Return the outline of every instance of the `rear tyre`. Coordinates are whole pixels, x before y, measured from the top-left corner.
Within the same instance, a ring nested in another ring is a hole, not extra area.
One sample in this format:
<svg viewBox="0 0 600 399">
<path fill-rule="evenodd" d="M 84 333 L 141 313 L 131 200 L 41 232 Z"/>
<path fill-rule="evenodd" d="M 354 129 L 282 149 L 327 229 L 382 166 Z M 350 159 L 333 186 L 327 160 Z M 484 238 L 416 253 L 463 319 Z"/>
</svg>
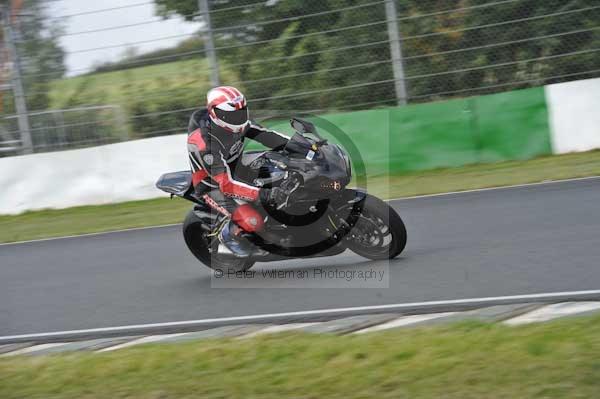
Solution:
<svg viewBox="0 0 600 399">
<path fill-rule="evenodd" d="M 234 258 L 230 256 L 226 256 L 216 253 L 217 240 L 212 241 L 214 252 L 209 251 L 209 245 L 211 245 L 211 237 L 207 237 L 207 230 L 202 226 L 206 226 L 205 222 L 191 209 L 185 219 L 183 225 L 183 233 L 186 244 L 191 253 L 201 262 L 208 267 L 214 270 L 218 270 L 225 273 L 228 271 L 245 271 L 250 269 L 255 263 L 253 260 L 241 258 Z"/>
<path fill-rule="evenodd" d="M 402 220 L 395 210 L 385 202 L 374 196 L 368 195 L 366 199 L 360 216 L 354 227 L 349 234 L 347 238 L 347 247 L 357 254 L 366 258 L 374 260 L 379 260 L 392 259 L 399 255 L 405 248 L 407 240 L 407 234 L 405 226 Z"/>
</svg>

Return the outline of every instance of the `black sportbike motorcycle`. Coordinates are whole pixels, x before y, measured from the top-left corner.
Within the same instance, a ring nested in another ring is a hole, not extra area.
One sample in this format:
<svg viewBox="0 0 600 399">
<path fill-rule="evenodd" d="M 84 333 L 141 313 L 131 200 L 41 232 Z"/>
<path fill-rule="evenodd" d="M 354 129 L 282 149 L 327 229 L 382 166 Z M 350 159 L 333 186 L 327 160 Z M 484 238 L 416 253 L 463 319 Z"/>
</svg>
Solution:
<svg viewBox="0 0 600 399">
<path fill-rule="evenodd" d="M 303 147 L 307 150 L 301 155 L 284 150 L 278 151 L 249 151 L 242 154 L 241 165 L 235 170 L 236 179 L 261 187 L 281 187 L 291 194 L 283 204 L 262 204 L 260 211 L 264 215 L 265 227 L 260 233 L 243 233 L 247 239 L 269 254 L 246 258 L 237 258 L 230 254 L 220 253 L 218 234 L 226 220 L 224 216 L 213 211 L 202 199 L 197 197 L 191 183 L 191 171 L 186 171 L 164 174 L 157 182 L 157 187 L 173 196 L 182 197 L 194 203 L 183 224 L 183 233 L 186 244 L 195 257 L 212 269 L 241 271 L 250 269 L 257 261 L 264 262 L 295 258 L 323 257 L 337 255 L 348 249 L 366 258 L 376 260 L 393 259 L 405 249 L 407 234 L 403 221 L 393 208 L 383 201 L 360 190 L 345 187 L 350 183 L 352 172 L 350 160 L 342 148 L 322 138 L 313 123 L 293 117 L 291 124 L 296 132 L 291 139 L 295 148 Z"/>
</svg>

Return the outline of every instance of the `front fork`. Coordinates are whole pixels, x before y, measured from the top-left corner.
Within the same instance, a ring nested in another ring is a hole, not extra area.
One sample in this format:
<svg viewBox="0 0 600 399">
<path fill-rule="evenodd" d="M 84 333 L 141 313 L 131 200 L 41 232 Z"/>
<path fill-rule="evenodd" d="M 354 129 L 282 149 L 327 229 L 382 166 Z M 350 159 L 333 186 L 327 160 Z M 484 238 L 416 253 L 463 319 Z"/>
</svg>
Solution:
<svg viewBox="0 0 600 399">
<path fill-rule="evenodd" d="M 351 189 L 346 189 L 338 202 L 334 204 L 330 204 L 330 211 L 328 215 L 330 226 L 334 230 L 330 231 L 334 240 L 338 241 L 348 235 L 356 225 L 359 219 L 363 209 L 365 201 L 367 197 L 367 193 L 361 190 Z"/>
</svg>

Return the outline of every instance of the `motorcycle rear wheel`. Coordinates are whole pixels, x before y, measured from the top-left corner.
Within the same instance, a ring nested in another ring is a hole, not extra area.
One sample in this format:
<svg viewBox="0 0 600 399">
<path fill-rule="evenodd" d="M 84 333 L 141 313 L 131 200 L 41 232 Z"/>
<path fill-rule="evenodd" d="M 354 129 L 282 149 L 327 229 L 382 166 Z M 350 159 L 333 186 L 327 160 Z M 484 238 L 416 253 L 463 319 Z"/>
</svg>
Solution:
<svg viewBox="0 0 600 399">
<path fill-rule="evenodd" d="M 244 258 L 233 258 L 230 256 L 225 256 L 210 252 L 208 246 L 210 245 L 207 239 L 205 230 L 202 226 L 204 222 L 195 214 L 193 210 L 189 210 L 183 224 L 183 234 L 187 247 L 198 260 L 211 269 L 220 271 L 226 273 L 229 271 L 235 272 L 248 270 L 256 263 L 252 260 Z"/>
<path fill-rule="evenodd" d="M 346 246 L 357 254 L 366 258 L 373 260 L 379 260 L 392 259 L 398 256 L 405 248 L 407 240 L 407 233 L 405 225 L 401 218 L 393 208 L 387 203 L 374 196 L 368 195 L 366 199 L 358 221 L 348 236 Z"/>
</svg>

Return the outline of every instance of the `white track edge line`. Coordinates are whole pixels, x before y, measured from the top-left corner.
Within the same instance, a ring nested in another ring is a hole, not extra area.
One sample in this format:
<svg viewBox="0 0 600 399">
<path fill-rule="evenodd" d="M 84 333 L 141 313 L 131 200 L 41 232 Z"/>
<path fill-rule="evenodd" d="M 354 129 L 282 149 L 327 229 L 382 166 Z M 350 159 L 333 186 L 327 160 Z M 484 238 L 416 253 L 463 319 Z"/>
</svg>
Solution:
<svg viewBox="0 0 600 399">
<path fill-rule="evenodd" d="M 412 308 L 447 305 L 483 304 L 511 300 L 525 300 L 548 299 L 559 297 L 569 297 L 569 299 L 589 295 L 600 295 L 600 290 L 589 290 L 585 291 L 572 291 L 504 296 L 446 300 L 368 306 L 301 311 L 228 317 L 146 324 L 98 328 L 41 333 L 6 336 L 0 336 L 0 341 L 4 340 L 46 338 L 70 335 L 82 335 L 98 333 L 109 333 L 139 329 L 181 327 L 215 323 L 238 322 L 250 321 L 262 319 L 271 319 L 317 315 L 322 315 L 363 311 L 371 311 Z"/>
<path fill-rule="evenodd" d="M 438 193 L 413 196 L 387 199 L 386 202 L 411 200 L 425 198 L 447 196 L 481 192 L 499 190 L 511 189 L 552 184 L 589 180 L 600 179 L 600 175 L 594 176 L 556 180 L 550 180 L 539 182 L 493 187 Z M 0 243 L 0 247 L 5 246 L 16 245 L 48 241 L 98 236 L 118 233 L 156 229 L 178 226 L 182 223 L 169 224 L 125 229 L 75 235 L 21 241 L 4 243 Z"/>
<path fill-rule="evenodd" d="M 88 233 L 77 235 L 72 235 L 56 237 L 52 237 L 40 239 L 29 240 L 23 241 L 0 243 L 0 247 L 5 246 L 33 243 L 68 239 L 90 237 L 106 235 L 119 233 L 139 231 L 171 227 L 180 226 L 182 223 L 176 223 L 174 224 L 168 224 L 162 225 L 141 227 L 125 229 L 100 232 L 92 233 Z"/>
<path fill-rule="evenodd" d="M 600 310 L 600 301 L 586 301 L 584 302 L 567 302 L 555 304 L 549 304 L 511 318 L 502 321 L 502 324 L 511 325 L 517 325 L 548 321 L 552 320 Z"/>
<path fill-rule="evenodd" d="M 551 184 L 564 183 L 589 180 L 600 179 L 600 174 L 595 176 L 590 176 L 584 177 L 553 180 L 547 180 L 539 182 L 525 183 L 521 184 L 482 188 L 447 192 L 430 194 L 396 198 L 385 200 L 388 201 L 396 201 L 409 200 L 423 198 L 446 196 L 481 192 L 529 187 L 534 186 L 550 185 Z"/>
</svg>

